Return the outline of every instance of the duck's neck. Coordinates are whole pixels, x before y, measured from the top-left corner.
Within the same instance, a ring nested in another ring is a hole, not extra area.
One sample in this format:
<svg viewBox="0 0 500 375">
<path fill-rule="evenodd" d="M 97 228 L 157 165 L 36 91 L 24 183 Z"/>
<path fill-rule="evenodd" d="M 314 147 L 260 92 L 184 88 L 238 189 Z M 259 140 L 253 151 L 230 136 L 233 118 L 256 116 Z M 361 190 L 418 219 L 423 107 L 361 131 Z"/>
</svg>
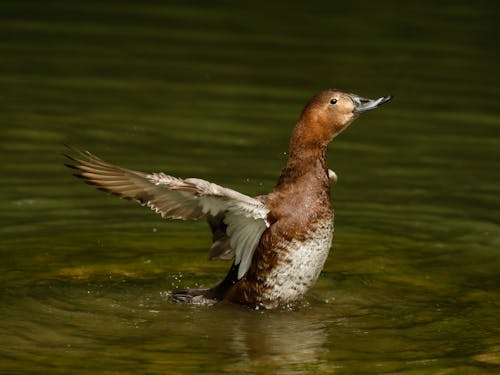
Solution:
<svg viewBox="0 0 500 375">
<path fill-rule="evenodd" d="M 329 187 L 327 160 L 326 156 L 328 143 L 317 139 L 311 134 L 305 131 L 308 130 L 299 122 L 295 128 L 292 135 L 286 164 L 281 173 L 277 186 L 279 187 L 286 184 L 295 182 L 305 177 L 312 183 L 316 182 Z"/>
</svg>

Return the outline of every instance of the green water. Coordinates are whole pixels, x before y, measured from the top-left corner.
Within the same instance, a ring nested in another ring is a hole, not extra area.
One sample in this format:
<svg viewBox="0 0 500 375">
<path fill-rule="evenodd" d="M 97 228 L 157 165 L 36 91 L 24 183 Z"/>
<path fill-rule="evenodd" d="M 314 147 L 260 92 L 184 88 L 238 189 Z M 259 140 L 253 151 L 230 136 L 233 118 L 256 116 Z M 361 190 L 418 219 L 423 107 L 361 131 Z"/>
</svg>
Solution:
<svg viewBox="0 0 500 375">
<path fill-rule="evenodd" d="M 444 374 L 498 373 L 500 365 L 500 187 L 499 33 L 500 13 L 493 1 L 415 2 L 329 2 L 294 5 L 287 2 L 253 2 L 245 6 L 227 2 L 110 2 L 90 1 L 75 3 L 60 1 L 1 1 L 0 6 L 0 237 L 0 373 L 128 374 L 185 373 L 353 374 L 364 373 Z M 336 214 L 334 246 L 321 277 L 302 305 L 292 310 L 256 311 L 237 306 L 194 307 L 171 303 L 167 295 L 173 288 L 215 284 L 226 274 L 228 263 L 206 261 L 210 237 L 205 223 L 167 222 L 145 208 L 97 192 L 73 178 L 63 164 L 64 142 L 80 145 L 117 164 L 142 171 L 163 171 L 178 176 L 203 178 L 254 196 L 271 190 L 284 162 L 290 132 L 304 104 L 318 90 L 333 86 L 371 98 L 392 93 L 395 101 L 360 118 L 330 146 L 329 165 L 340 177 L 332 192 Z"/>
</svg>

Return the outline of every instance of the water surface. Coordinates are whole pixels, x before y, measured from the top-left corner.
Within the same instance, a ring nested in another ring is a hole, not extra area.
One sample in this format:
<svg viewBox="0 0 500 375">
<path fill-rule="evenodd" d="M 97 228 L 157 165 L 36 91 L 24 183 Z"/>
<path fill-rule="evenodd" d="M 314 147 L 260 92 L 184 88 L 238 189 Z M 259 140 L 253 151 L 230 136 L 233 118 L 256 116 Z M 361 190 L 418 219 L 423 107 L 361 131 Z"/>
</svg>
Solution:
<svg viewBox="0 0 500 375">
<path fill-rule="evenodd" d="M 280 2 L 256 2 L 244 7 L 218 1 L 209 5 L 179 2 L 26 2 L 3 1 L 0 5 L 0 148 L 1 152 L 0 273 L 0 372 L 7 373 L 318 373 L 403 373 L 408 374 L 497 373 L 500 365 L 499 157 L 500 141 L 498 16 L 494 1 L 422 3 L 356 1 L 354 5 L 335 2 L 296 6 Z M 142 171 L 162 171 L 181 177 L 200 177 L 254 196 L 273 188 L 284 162 L 290 132 L 303 106 L 316 91 L 333 85 L 368 97 L 395 94 L 395 101 L 359 119 L 330 146 L 329 165 L 340 177 L 332 192 L 336 214 L 334 246 L 318 284 L 298 307 L 277 311 L 255 311 L 237 306 L 192 307 L 171 303 L 167 297 L 172 288 L 214 284 L 226 274 L 228 263 L 205 261 L 210 241 L 206 223 L 167 222 L 142 207 L 101 194 L 76 180 L 63 165 L 64 142 L 78 144 L 115 163 Z"/>
</svg>

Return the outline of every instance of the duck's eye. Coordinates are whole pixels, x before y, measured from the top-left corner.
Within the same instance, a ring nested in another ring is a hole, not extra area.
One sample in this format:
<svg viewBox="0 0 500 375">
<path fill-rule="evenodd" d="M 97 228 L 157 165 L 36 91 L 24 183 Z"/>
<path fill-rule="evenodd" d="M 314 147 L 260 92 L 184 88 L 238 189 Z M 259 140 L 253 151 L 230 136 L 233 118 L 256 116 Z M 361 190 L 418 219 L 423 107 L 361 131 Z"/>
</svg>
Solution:
<svg viewBox="0 0 500 375">
<path fill-rule="evenodd" d="M 337 103 L 337 99 L 336 98 L 332 98 L 330 101 L 330 105 L 331 104 L 333 105 Z"/>
</svg>

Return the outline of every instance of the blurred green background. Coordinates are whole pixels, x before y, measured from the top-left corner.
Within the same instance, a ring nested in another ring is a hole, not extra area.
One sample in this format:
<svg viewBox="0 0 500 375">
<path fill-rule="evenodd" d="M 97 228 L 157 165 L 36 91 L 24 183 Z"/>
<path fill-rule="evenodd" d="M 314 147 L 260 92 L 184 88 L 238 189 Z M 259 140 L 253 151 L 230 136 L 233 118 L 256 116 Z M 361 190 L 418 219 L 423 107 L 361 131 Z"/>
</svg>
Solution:
<svg viewBox="0 0 500 375">
<path fill-rule="evenodd" d="M 446 374 L 451 373 L 497 373 L 500 365 L 499 209 L 500 89 L 499 9 L 495 1 L 420 1 L 291 2 L 92 1 L 5 1 L 0 2 L 0 292 L 0 373 L 273 373 L 277 374 L 362 373 Z M 205 261 L 211 238 L 205 223 L 163 222 L 160 217 L 131 203 L 108 197 L 78 182 L 63 165 L 64 142 L 80 145 L 116 164 L 143 171 L 162 171 L 176 176 L 203 178 L 253 196 L 271 191 L 285 160 L 290 132 L 303 107 L 314 93 L 332 86 L 367 97 L 395 94 L 393 102 L 359 119 L 330 146 L 329 165 L 340 177 L 332 192 L 337 217 L 333 249 L 319 282 L 301 305 L 290 310 L 258 312 L 236 306 L 193 307 L 170 303 L 167 293 L 177 287 L 214 284 L 225 275 L 229 263 Z"/>
</svg>

